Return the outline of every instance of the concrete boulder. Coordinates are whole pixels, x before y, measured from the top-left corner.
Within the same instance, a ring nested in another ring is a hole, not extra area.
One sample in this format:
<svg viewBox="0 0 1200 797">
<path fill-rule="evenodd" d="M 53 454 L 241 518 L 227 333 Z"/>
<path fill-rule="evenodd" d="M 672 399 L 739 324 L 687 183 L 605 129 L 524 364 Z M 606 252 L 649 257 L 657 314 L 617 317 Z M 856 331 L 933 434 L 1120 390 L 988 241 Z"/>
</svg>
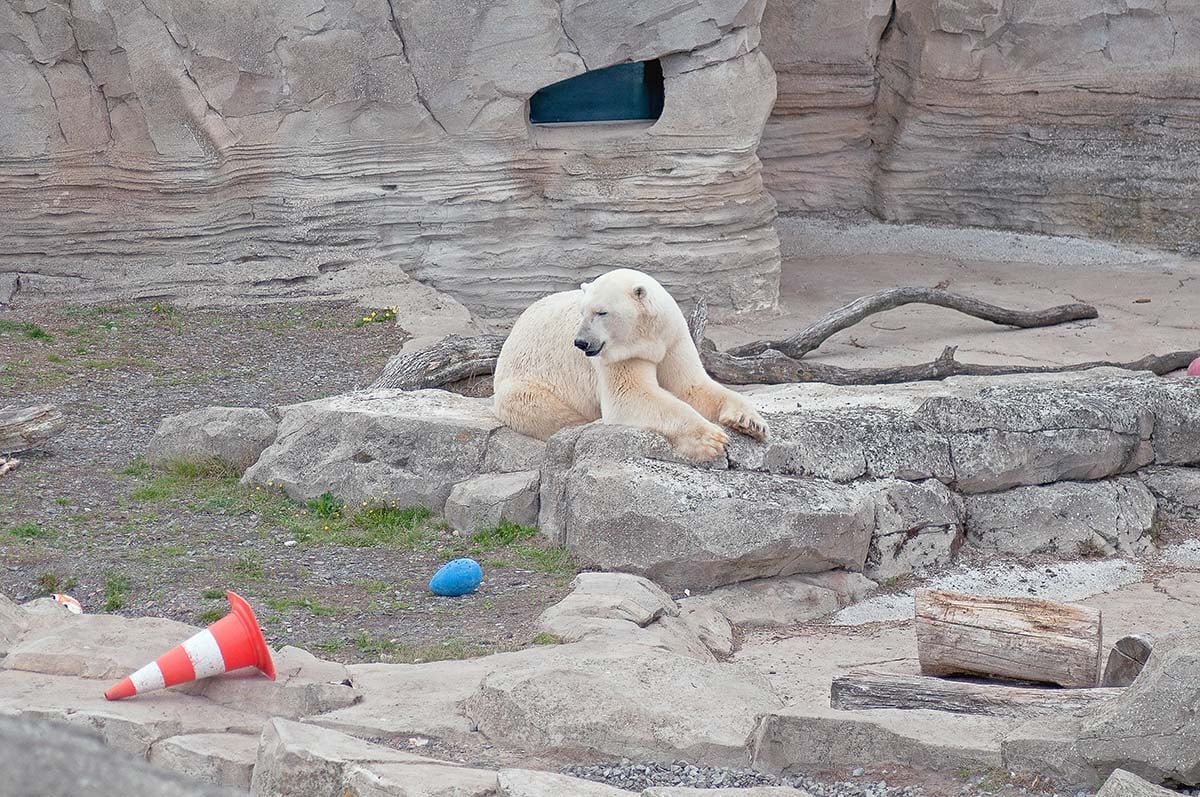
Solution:
<svg viewBox="0 0 1200 797">
<path fill-rule="evenodd" d="M 680 604 L 687 608 L 707 607 L 719 613 L 734 625 L 750 627 L 780 627 L 793 625 L 829 615 L 851 602 L 863 598 L 877 584 L 861 574 L 841 571 L 830 571 L 825 573 L 758 579 L 721 587 L 709 593 L 684 599 Z"/>
<path fill-rule="evenodd" d="M 258 735 L 232 733 L 200 733 L 175 736 L 154 743 L 150 749 L 148 759 L 151 764 L 196 780 L 247 791 L 251 784 L 253 769 L 256 762 L 259 743 Z"/>
<path fill-rule="evenodd" d="M 730 624 L 721 616 L 697 606 L 686 612 L 659 587 L 645 578 L 622 573 L 581 573 L 574 579 L 571 592 L 561 601 L 543 612 L 538 621 L 538 630 L 564 642 L 587 642 L 631 649 L 648 648 L 658 652 L 686 656 L 703 661 L 713 661 L 715 655 L 727 655 L 732 645 Z"/>
<path fill-rule="evenodd" d="M 643 628 L 665 616 L 678 616 L 679 608 L 675 601 L 660 588 L 648 579 L 619 573 L 582 573 L 574 578 L 571 592 L 561 601 L 545 610 L 539 620 L 539 627 L 567 641 L 577 641 L 597 631 L 632 626 Z"/>
<path fill-rule="evenodd" d="M 28 632 L 21 641 L 10 649 L 9 654 L 0 664 L 0 669 L 13 670 L 90 679 L 111 680 L 122 678 L 181 643 L 200 629 L 192 626 L 163 618 L 126 618 L 114 615 L 69 615 L 64 612 L 59 625 Z"/>
<path fill-rule="evenodd" d="M 542 532 L 554 535 L 583 560 L 601 568 L 641 574 L 670 588 L 702 590 L 747 579 L 839 568 L 862 570 L 870 542 L 873 519 L 873 501 L 869 492 L 824 482 L 733 471 L 704 470 L 672 463 L 647 461 L 638 463 L 587 462 L 572 469 L 553 520 L 542 514 Z"/>
<path fill-rule="evenodd" d="M 1063 482 L 1051 485 L 1020 487 L 1004 492 L 969 496 L 965 498 L 967 540 L 975 547 L 1008 553 L 1056 553 L 1067 556 L 1080 555 L 1136 554 L 1146 551 L 1152 544 L 1157 505 L 1151 492 L 1136 478 L 1127 477 L 1097 482 Z"/>
<path fill-rule="evenodd" d="M 234 797 L 235 791 L 167 772 L 126 754 L 115 752 L 94 735 L 53 722 L 37 719 L 0 716 L 0 769 L 4 774 L 4 790 L 12 794 L 37 795 L 41 797 L 75 797 L 83 791 L 94 794 L 135 795 L 142 797 Z"/>
<path fill-rule="evenodd" d="M 519 471 L 514 473 L 487 474 L 455 484 L 449 495 L 444 510 L 445 521 L 454 529 L 465 532 L 494 528 L 505 522 L 526 526 L 536 524 L 538 511 L 540 475 L 538 471 Z"/>
<path fill-rule="evenodd" d="M 1016 730 L 1003 744 L 1004 765 L 1013 772 L 1050 772 L 1071 785 L 1096 787 L 1115 770 L 1120 768 L 1156 783 L 1168 781 L 1189 786 L 1200 785 L 1200 718 L 1194 709 L 1200 702 L 1200 631 L 1184 630 L 1158 641 L 1140 676 L 1121 695 L 1098 707 L 1073 717 L 1039 721 Z"/>
<path fill-rule="evenodd" d="M 0 669 L 115 682 L 185 641 L 200 629 L 164 618 L 126 618 L 119 615 L 68 615 L 52 627 L 31 629 L 0 663 Z M 272 654 L 279 679 L 267 682 L 258 672 L 249 669 L 177 686 L 172 691 L 202 696 L 212 703 L 243 711 L 255 711 L 270 715 L 294 718 L 319 714 L 351 705 L 362 697 L 350 684 L 350 677 L 344 665 L 321 660 L 302 650 L 288 646 Z"/>
<path fill-rule="evenodd" d="M 876 493 L 874 529 L 864 571 L 871 578 L 880 581 L 905 575 L 912 572 L 947 564 L 954 558 L 963 541 L 964 517 L 961 499 L 937 480 L 929 479 L 921 482 L 895 482 Z"/>
<path fill-rule="evenodd" d="M 1160 513 L 1165 520 L 1183 523 L 1200 519 L 1200 468 L 1168 467 L 1145 468 L 1138 474 L 1158 502 Z"/>
<path fill-rule="evenodd" d="M 556 773 L 519 769 L 503 769 L 498 772 L 499 797 L 557 797 L 569 795 L 573 797 L 629 797 L 636 793 L 597 783 Z"/>
<path fill-rule="evenodd" d="M 539 448 L 517 446 L 490 411 L 490 402 L 436 390 L 407 392 L 399 390 L 377 390 L 351 393 L 282 408 L 278 437 L 242 479 L 249 484 L 278 484 L 293 498 L 308 500 L 329 492 L 351 504 L 399 502 L 402 506 L 423 506 L 441 512 L 455 485 L 485 473 L 528 470 L 539 466 L 528 458 L 538 456 Z"/>
<path fill-rule="evenodd" d="M 1097 797 L 1174 797 L 1179 792 L 1150 783 L 1134 774 L 1118 768 L 1107 779 L 1097 793 Z"/>
<path fill-rule="evenodd" d="M 16 643 L 29 627 L 29 620 L 23 608 L 2 594 L 0 594 L 0 659 L 6 656 L 11 647 Z"/>
<path fill-rule="evenodd" d="M 251 785 L 252 794 L 267 797 L 290 794 L 322 794 L 389 795 L 402 794 L 417 797 L 479 797 L 496 793 L 496 773 L 422 757 L 367 742 L 335 731 L 280 719 L 272 719 L 264 726 Z"/>
<path fill-rule="evenodd" d="M 175 461 L 198 462 L 218 462 L 241 472 L 254 463 L 265 448 L 275 439 L 276 420 L 261 408 L 209 407 L 163 418 L 147 449 L 146 458 L 151 464 L 165 465 Z"/>
<path fill-rule="evenodd" d="M 762 786 L 758 787 L 708 789 L 685 787 L 653 787 L 643 791 L 641 797 L 810 797 L 808 792 L 796 788 L 773 786 Z"/>
<path fill-rule="evenodd" d="M 738 666 L 699 661 L 688 657 L 633 650 L 612 650 L 602 646 L 581 650 L 573 645 L 512 667 L 490 672 L 462 707 L 479 729 L 494 744 L 530 752 L 568 751 L 671 762 L 679 759 L 702 760 L 712 765 L 745 765 L 757 715 L 783 705 L 764 678 L 756 672 Z"/>
</svg>

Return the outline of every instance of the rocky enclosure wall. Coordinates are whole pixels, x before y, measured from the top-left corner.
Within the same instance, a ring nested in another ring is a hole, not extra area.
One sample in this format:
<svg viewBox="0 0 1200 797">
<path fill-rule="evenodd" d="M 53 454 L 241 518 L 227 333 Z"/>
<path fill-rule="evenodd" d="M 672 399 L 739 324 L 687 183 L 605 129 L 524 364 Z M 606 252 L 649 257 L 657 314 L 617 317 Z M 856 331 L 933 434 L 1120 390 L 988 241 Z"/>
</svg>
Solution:
<svg viewBox="0 0 1200 797">
<path fill-rule="evenodd" d="M 401 271 L 448 292 L 484 315 L 511 315 L 538 296 L 614 266 L 652 269 L 681 299 L 703 293 L 718 310 L 745 311 L 775 305 L 779 259 L 772 199 L 763 189 L 755 146 L 775 97 L 774 74 L 758 46 L 762 0 L 703 0 L 682 5 L 664 0 L 304 0 L 260 3 L 218 0 L 2 0 L 0 9 L 0 304 L 19 292 L 158 297 L 202 292 L 280 298 L 323 292 L 358 279 L 351 272 Z M 661 57 L 665 78 L 665 108 L 659 121 L 534 129 L 527 122 L 527 99 L 538 89 L 592 69 Z"/>
<path fill-rule="evenodd" d="M 783 212 L 867 210 L 886 220 L 942 222 L 1131 241 L 1200 252 L 1200 6 L 1192 0 L 770 0 L 763 21 L 763 47 L 778 74 L 779 96 L 760 148 L 767 183 Z"/>
</svg>

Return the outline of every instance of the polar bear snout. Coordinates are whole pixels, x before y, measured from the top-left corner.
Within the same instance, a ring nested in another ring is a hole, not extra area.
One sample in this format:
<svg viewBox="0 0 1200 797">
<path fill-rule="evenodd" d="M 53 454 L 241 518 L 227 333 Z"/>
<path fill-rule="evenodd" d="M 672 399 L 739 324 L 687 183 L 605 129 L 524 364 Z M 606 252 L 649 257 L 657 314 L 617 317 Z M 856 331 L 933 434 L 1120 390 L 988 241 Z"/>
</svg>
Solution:
<svg viewBox="0 0 1200 797">
<path fill-rule="evenodd" d="M 584 352 L 586 356 L 591 357 L 597 356 L 604 348 L 605 342 L 601 342 L 597 345 L 585 338 L 579 337 L 574 340 L 574 346 Z"/>
</svg>

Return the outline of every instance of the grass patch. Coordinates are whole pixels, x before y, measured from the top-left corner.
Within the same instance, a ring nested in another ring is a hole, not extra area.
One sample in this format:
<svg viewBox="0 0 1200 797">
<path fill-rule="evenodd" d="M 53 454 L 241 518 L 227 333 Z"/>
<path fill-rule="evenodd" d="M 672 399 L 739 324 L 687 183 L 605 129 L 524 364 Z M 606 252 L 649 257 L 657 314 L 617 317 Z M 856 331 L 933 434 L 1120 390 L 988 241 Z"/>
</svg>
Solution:
<svg viewBox="0 0 1200 797">
<path fill-rule="evenodd" d="M 54 532 L 30 521 L 8 529 L 10 534 L 21 539 L 49 539 L 55 536 Z"/>
<path fill-rule="evenodd" d="M 17 322 L 4 320 L 0 320 L 0 333 L 7 333 L 23 335 L 24 337 L 35 340 L 51 340 L 52 336 L 39 326 L 30 322 Z"/>
<path fill-rule="evenodd" d="M 332 639 L 317 643 L 313 646 L 317 649 L 327 653 L 338 653 L 342 651 L 346 648 L 348 643 L 344 640 L 338 639 Z"/>
<path fill-rule="evenodd" d="M 36 582 L 38 589 L 44 594 L 50 594 L 66 592 L 78 586 L 77 580 L 73 577 L 63 577 L 53 572 L 47 572 L 40 574 Z"/>
<path fill-rule="evenodd" d="M 47 361 L 56 364 L 66 364 L 71 363 L 69 359 L 62 356 L 54 353 L 47 354 Z"/>
<path fill-rule="evenodd" d="M 264 573 L 261 561 L 258 556 L 252 553 L 245 553 L 234 563 L 231 569 L 233 573 L 241 577 L 246 578 L 258 579 L 262 578 Z"/>
<path fill-rule="evenodd" d="M 390 307 L 382 310 L 374 311 L 357 319 L 354 323 L 355 328 L 360 328 L 373 323 L 383 323 L 393 321 L 397 318 L 397 307 Z"/>
<path fill-rule="evenodd" d="M 579 565 L 577 561 L 564 546 L 534 546 L 520 545 L 512 547 L 513 553 L 528 567 L 539 572 L 562 575 L 573 574 L 578 570 Z"/>
<path fill-rule="evenodd" d="M 150 472 L 150 464 L 140 455 L 132 460 L 129 465 L 119 471 L 117 474 L 140 478 L 147 476 Z"/>
<path fill-rule="evenodd" d="M 339 610 L 333 607 L 321 605 L 312 598 L 302 596 L 277 599 L 266 599 L 264 603 L 274 610 L 280 612 L 285 612 L 291 609 L 304 609 L 314 616 L 329 616 L 338 614 Z"/>
<path fill-rule="evenodd" d="M 353 579 L 352 584 L 370 594 L 378 594 L 386 591 L 391 587 L 388 583 L 383 581 L 363 579 Z"/>
<path fill-rule="evenodd" d="M 141 502 L 162 502 L 185 497 L 193 497 L 204 503 L 190 507 L 195 511 L 204 511 L 209 502 L 216 509 L 235 504 L 240 491 L 237 484 L 238 476 L 236 470 L 224 463 L 214 460 L 195 461 L 189 460 L 174 460 L 165 465 L 163 471 L 130 492 L 130 499 Z M 120 473 L 143 478 L 150 474 L 150 467 L 139 457 Z"/>
<path fill-rule="evenodd" d="M 509 546 L 518 541 L 531 539 L 537 536 L 538 532 L 536 528 L 522 526 L 509 522 L 504 522 L 495 528 L 477 532 L 470 537 L 472 555 L 490 552 L 500 548 Z"/>
<path fill-rule="evenodd" d="M 195 617 L 197 624 L 205 626 L 210 625 L 221 619 L 225 616 L 226 612 L 220 609 L 209 609 L 197 613 Z"/>
<path fill-rule="evenodd" d="M 111 575 L 105 579 L 103 611 L 108 612 L 116 611 L 124 607 L 126 598 L 130 587 L 127 577 Z"/>
<path fill-rule="evenodd" d="M 306 505 L 313 514 L 322 519 L 336 519 L 342 517 L 345 506 L 330 492 L 325 492 L 319 498 L 308 501 Z"/>
<path fill-rule="evenodd" d="M 222 462 L 179 460 L 168 463 L 162 471 L 155 474 L 139 457 L 121 472 L 144 480 L 129 493 L 130 499 L 143 503 L 183 502 L 190 511 L 203 514 L 257 515 L 262 525 L 285 532 L 299 542 L 310 542 L 362 547 L 385 545 L 413 548 L 424 546 L 436 539 L 441 529 L 431 512 L 423 507 L 400 507 L 396 503 L 371 506 L 366 504 L 356 513 L 329 492 L 304 504 L 292 500 L 272 485 L 249 488 L 240 485 L 238 472 Z"/>
<path fill-rule="evenodd" d="M 555 645 L 560 644 L 563 642 L 562 638 L 556 635 L 544 632 L 534 635 L 533 643 L 537 645 Z"/>
<path fill-rule="evenodd" d="M 203 590 L 202 597 L 205 599 L 223 599 L 226 597 L 225 590 L 213 588 Z"/>
</svg>

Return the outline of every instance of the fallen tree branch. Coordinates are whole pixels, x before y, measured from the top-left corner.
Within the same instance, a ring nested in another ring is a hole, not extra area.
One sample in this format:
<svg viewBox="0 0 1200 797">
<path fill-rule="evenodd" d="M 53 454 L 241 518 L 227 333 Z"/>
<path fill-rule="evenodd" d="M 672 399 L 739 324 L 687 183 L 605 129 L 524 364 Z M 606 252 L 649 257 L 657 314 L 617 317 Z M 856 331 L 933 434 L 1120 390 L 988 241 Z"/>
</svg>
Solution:
<svg viewBox="0 0 1200 797">
<path fill-rule="evenodd" d="M 832 679 L 830 707 L 840 710 L 900 709 L 909 710 L 934 710 L 952 713 L 989 716 L 1020 717 L 1065 713 L 1096 706 L 1121 694 L 1121 688 L 1092 688 L 1066 689 L 1014 686 L 865 671 L 857 671 Z"/>
<path fill-rule="evenodd" d="M 935 361 L 911 365 L 868 368 L 849 368 L 799 361 L 774 351 L 751 357 L 739 357 L 705 346 L 700 353 L 706 370 L 716 381 L 733 385 L 809 383 L 825 383 L 839 385 L 876 385 L 947 379 L 953 376 L 985 376 L 1071 372 L 1107 367 L 1133 371 L 1149 371 L 1159 376 L 1183 368 L 1200 355 L 1200 350 L 1174 352 L 1164 355 L 1150 355 L 1131 362 L 1097 361 L 1058 366 L 986 365 L 959 362 L 955 358 L 956 347 L 947 347 Z"/>
<path fill-rule="evenodd" d="M 797 360 L 817 348 L 831 336 L 858 323 L 868 316 L 913 303 L 931 304 L 955 310 L 993 323 L 1021 328 L 1033 328 L 1051 326 L 1072 321 L 1096 318 L 1098 313 L 1095 307 L 1079 303 L 1058 306 L 1039 311 L 1025 311 L 1009 309 L 936 288 L 902 287 L 884 290 L 861 298 L 829 314 L 800 332 L 781 340 L 757 341 L 729 350 L 729 354 L 738 357 L 757 355 L 772 349 Z"/>
<path fill-rule="evenodd" d="M 389 360 L 382 373 L 370 387 L 415 390 L 440 387 L 467 378 L 487 375 L 494 372 L 496 361 L 505 338 L 497 335 L 486 335 L 467 338 L 451 335 L 434 345 L 413 353 L 397 355 Z"/>
<path fill-rule="evenodd" d="M 65 425 L 65 420 L 61 412 L 52 405 L 39 405 L 25 408 L 10 407 L 0 409 L 0 455 L 20 452 L 33 448 L 61 431 Z"/>
</svg>

